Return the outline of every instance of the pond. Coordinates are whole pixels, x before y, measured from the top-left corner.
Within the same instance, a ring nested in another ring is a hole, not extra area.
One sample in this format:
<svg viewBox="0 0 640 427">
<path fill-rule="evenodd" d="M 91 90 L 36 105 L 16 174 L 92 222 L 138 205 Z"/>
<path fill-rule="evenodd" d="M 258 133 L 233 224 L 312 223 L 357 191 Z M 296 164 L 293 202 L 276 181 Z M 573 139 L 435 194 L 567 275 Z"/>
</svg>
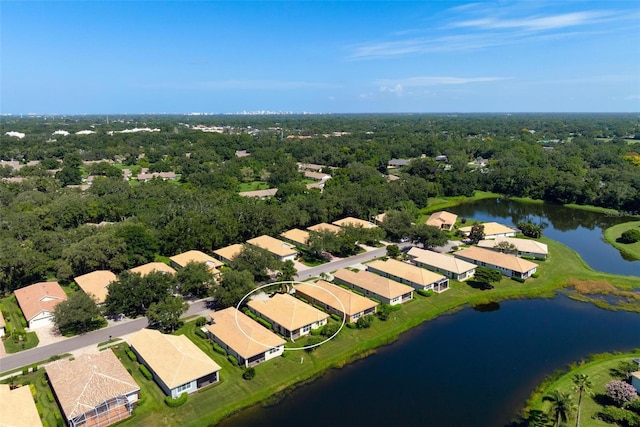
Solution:
<svg viewBox="0 0 640 427">
<path fill-rule="evenodd" d="M 403 335 L 397 342 L 379 349 L 371 356 L 340 369 L 328 371 L 323 378 L 293 392 L 280 403 L 268 408 L 254 407 L 224 421 L 222 426 L 344 426 L 505 426 L 514 418 L 533 388 L 549 373 L 589 354 L 614 350 L 630 350 L 640 346 L 640 316 L 633 313 L 607 311 L 560 296 L 552 300 L 523 300 L 507 301 L 477 310 L 471 308 L 427 322 Z"/>
<path fill-rule="evenodd" d="M 512 226 L 519 222 L 527 221 L 544 225 L 543 235 L 560 242 L 568 246 L 580 254 L 583 259 L 594 270 L 617 274 L 640 276 L 640 261 L 633 261 L 625 259 L 619 251 L 605 241 L 603 231 L 608 227 L 634 219 L 575 209 L 567 208 L 563 206 L 544 203 L 527 203 L 509 200 L 497 199 L 486 199 L 466 204 L 447 209 L 462 217 L 471 218 L 484 222 L 493 221 Z"/>
</svg>

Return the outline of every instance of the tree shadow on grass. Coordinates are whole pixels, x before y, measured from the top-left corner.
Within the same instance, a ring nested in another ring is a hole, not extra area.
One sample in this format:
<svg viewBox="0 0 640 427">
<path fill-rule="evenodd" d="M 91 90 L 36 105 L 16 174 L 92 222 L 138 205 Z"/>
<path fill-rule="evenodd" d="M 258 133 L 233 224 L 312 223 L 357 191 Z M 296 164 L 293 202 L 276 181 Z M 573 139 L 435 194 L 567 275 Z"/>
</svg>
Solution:
<svg viewBox="0 0 640 427">
<path fill-rule="evenodd" d="M 485 282 L 481 282 L 470 279 L 465 282 L 466 284 L 475 289 L 484 290 L 482 291 L 494 289 L 494 286 L 490 284 Z"/>
</svg>

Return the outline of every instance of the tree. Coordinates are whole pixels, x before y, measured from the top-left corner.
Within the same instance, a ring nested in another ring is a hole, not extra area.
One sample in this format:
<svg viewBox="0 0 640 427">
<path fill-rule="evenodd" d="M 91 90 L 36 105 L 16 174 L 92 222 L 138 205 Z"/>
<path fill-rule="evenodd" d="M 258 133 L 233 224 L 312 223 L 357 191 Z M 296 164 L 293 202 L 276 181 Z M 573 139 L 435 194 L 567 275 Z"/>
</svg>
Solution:
<svg viewBox="0 0 640 427">
<path fill-rule="evenodd" d="M 622 232 L 621 236 L 616 240 L 621 243 L 628 244 L 635 243 L 640 241 L 640 230 L 638 229 L 633 229 Z"/>
<path fill-rule="evenodd" d="M 476 269 L 473 279 L 474 281 L 485 285 L 486 288 L 491 289 L 493 286 L 490 284 L 494 282 L 499 282 L 502 278 L 502 274 L 497 270 L 479 266 Z"/>
<path fill-rule="evenodd" d="M 611 373 L 614 377 L 624 381 L 629 380 L 632 372 L 638 371 L 638 364 L 631 360 L 627 360 L 619 363 L 616 367 L 611 369 Z"/>
<path fill-rule="evenodd" d="M 240 300 L 255 288 L 255 284 L 252 273 L 248 271 L 225 270 L 222 274 L 222 279 L 220 285 L 215 288 L 214 296 L 217 304 L 224 307 L 236 306 Z"/>
<path fill-rule="evenodd" d="M 91 296 L 84 292 L 78 291 L 68 297 L 68 299 L 56 305 L 53 311 L 53 322 L 62 334 L 78 334 L 97 329 L 102 325 L 102 319 L 100 310 L 96 303 Z"/>
<path fill-rule="evenodd" d="M 484 225 L 480 224 L 474 224 L 472 227 L 468 237 L 472 244 L 476 244 L 481 240 L 483 240 L 485 236 L 484 229 Z"/>
<path fill-rule="evenodd" d="M 561 423 L 566 423 L 574 408 L 572 396 L 570 394 L 555 390 L 543 398 L 543 400 L 550 402 L 549 415 L 554 422 L 555 426 L 559 427 Z"/>
<path fill-rule="evenodd" d="M 606 393 L 614 402 L 617 406 L 621 407 L 627 403 L 630 402 L 638 397 L 638 394 L 633 386 L 623 381 L 617 380 L 613 380 L 606 384 L 605 387 Z"/>
<path fill-rule="evenodd" d="M 412 221 L 413 219 L 410 212 L 406 211 L 391 210 L 387 212 L 381 225 L 389 238 L 393 241 L 397 241 L 405 237 L 409 236 L 412 226 Z"/>
<path fill-rule="evenodd" d="M 542 236 L 543 228 L 530 222 L 523 222 L 516 224 L 524 236 L 535 238 L 539 238 Z"/>
<path fill-rule="evenodd" d="M 437 227 L 431 226 L 424 224 L 420 224 L 413 227 L 412 229 L 410 238 L 415 243 L 422 244 L 424 248 L 442 246 L 447 243 L 448 239 L 445 233 Z"/>
<path fill-rule="evenodd" d="M 297 273 L 297 271 L 294 264 L 292 260 L 288 260 L 283 263 L 278 279 L 281 281 L 292 281 Z"/>
<path fill-rule="evenodd" d="M 389 245 L 386 247 L 386 251 L 387 257 L 395 259 L 401 255 L 401 253 L 402 253 L 397 245 Z"/>
<path fill-rule="evenodd" d="M 322 258 L 324 253 L 328 252 L 331 253 L 338 253 L 340 246 L 340 242 L 337 235 L 333 231 L 327 230 L 322 230 L 318 231 L 310 231 L 308 241 L 309 250 L 315 258 Z"/>
<path fill-rule="evenodd" d="M 499 252 L 510 254 L 516 254 L 517 252 L 517 248 L 514 244 L 507 241 L 502 241 L 500 242 L 495 244 L 494 247 L 495 248 L 499 250 Z"/>
<path fill-rule="evenodd" d="M 141 224 L 126 224 L 121 226 L 116 230 L 115 235 L 123 240 L 126 245 L 125 255 L 127 259 L 127 266 L 131 267 L 144 264 L 153 260 L 159 246 L 156 238 L 147 227 Z"/>
<path fill-rule="evenodd" d="M 241 252 L 233 259 L 233 269 L 241 271 L 247 271 L 251 273 L 254 281 L 261 282 L 268 280 L 269 278 L 268 269 L 273 271 L 281 269 L 281 262 L 271 253 L 261 248 L 251 245 L 245 245 Z"/>
<path fill-rule="evenodd" d="M 129 317 L 135 317 L 145 315 L 151 304 L 163 301 L 175 291 L 177 287 L 177 281 L 174 275 L 156 271 L 150 273 L 143 277 L 137 273 L 131 273 L 125 270 L 118 278 L 118 280 L 109 284 L 107 297 L 105 301 L 105 308 L 108 313 L 117 314 L 123 314 Z"/>
<path fill-rule="evenodd" d="M 593 385 L 588 375 L 586 374 L 575 374 L 572 378 L 573 386 L 573 390 L 578 392 L 578 399 L 576 421 L 576 427 L 580 427 L 581 406 L 583 393 L 590 393 Z"/>
<path fill-rule="evenodd" d="M 179 284 L 179 290 L 183 295 L 190 294 L 196 297 L 201 298 L 207 296 L 211 284 L 215 282 L 215 277 L 209 266 L 202 262 L 190 262 L 182 268 L 177 271 L 177 280 Z"/>
<path fill-rule="evenodd" d="M 146 315 L 151 325 L 157 325 L 160 330 L 166 333 L 172 333 L 181 325 L 180 317 L 188 310 L 188 305 L 181 296 L 172 296 L 174 295 L 166 297 L 163 301 L 152 303 L 147 311 Z"/>
</svg>

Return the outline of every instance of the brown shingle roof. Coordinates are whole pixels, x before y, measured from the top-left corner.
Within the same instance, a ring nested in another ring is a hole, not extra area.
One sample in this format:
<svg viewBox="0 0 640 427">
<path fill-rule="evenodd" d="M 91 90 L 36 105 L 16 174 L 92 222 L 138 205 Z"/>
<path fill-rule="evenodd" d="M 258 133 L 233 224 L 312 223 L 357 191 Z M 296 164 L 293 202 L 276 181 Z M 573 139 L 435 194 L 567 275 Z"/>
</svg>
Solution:
<svg viewBox="0 0 640 427">
<path fill-rule="evenodd" d="M 31 320 L 38 314 L 44 311 L 53 312 L 54 307 L 61 302 L 67 299 L 66 294 L 57 282 L 41 282 L 17 290 L 14 292 L 19 305 L 27 321 Z"/>
<path fill-rule="evenodd" d="M 207 326 L 207 329 L 215 336 L 242 357 L 247 360 L 256 355 L 263 353 L 267 350 L 279 346 L 284 345 L 286 341 L 260 324 L 234 308 L 230 307 L 210 314 L 215 324 Z"/>
<path fill-rule="evenodd" d="M 42 427 L 42 423 L 39 415 L 29 387 L 26 386 L 11 390 L 9 384 L 0 384 L 0 426 L 5 427 Z"/>
<path fill-rule="evenodd" d="M 266 300 L 251 300 L 248 304 L 251 308 L 262 314 L 290 331 L 294 331 L 300 328 L 328 318 L 327 314 L 303 302 L 288 294 L 277 294 Z"/>
<path fill-rule="evenodd" d="M 215 362 L 184 335 L 171 335 L 163 334 L 156 330 L 143 329 L 128 338 L 129 343 L 168 387 L 172 389 L 184 384 L 220 370 L 220 366 Z"/>
<path fill-rule="evenodd" d="M 176 274 L 176 270 L 164 263 L 160 262 L 152 262 L 130 269 L 130 273 L 137 273 L 142 275 L 143 277 L 150 273 L 154 271 L 162 272 L 170 274 Z"/>
<path fill-rule="evenodd" d="M 346 269 L 340 269 L 334 273 L 334 277 L 347 283 L 352 284 L 388 299 L 399 297 L 415 290 L 411 287 L 367 271 L 360 271 L 356 272 Z"/>
<path fill-rule="evenodd" d="M 266 250 L 270 252 L 279 257 L 284 257 L 292 255 L 297 253 L 297 252 L 294 246 L 290 244 L 274 238 L 267 235 L 263 235 L 246 241 L 247 243 L 261 248 Z"/>
<path fill-rule="evenodd" d="M 344 312 L 348 316 L 352 316 L 358 313 L 368 310 L 377 306 L 378 304 L 370 299 L 359 295 L 323 280 L 315 281 L 315 286 L 307 283 L 295 285 L 296 291 L 313 298 L 340 312 Z M 338 301 L 342 302 L 342 306 Z"/>
<path fill-rule="evenodd" d="M 128 394 L 140 389 L 138 385 L 111 350 L 106 350 L 95 354 L 82 354 L 72 361 L 67 359 L 54 362 L 45 367 L 49 379 L 64 413 L 68 419 L 81 414 L 112 398 Z"/>
<path fill-rule="evenodd" d="M 394 276 L 402 278 L 412 283 L 415 283 L 422 286 L 427 286 L 446 278 L 445 277 L 425 269 L 403 262 L 392 259 L 385 261 L 378 260 L 367 264 L 371 267 L 387 273 Z"/>
<path fill-rule="evenodd" d="M 525 273 L 537 267 L 537 264 L 523 259 L 516 256 L 502 253 L 492 250 L 473 246 L 458 251 L 454 253 L 454 256 L 467 258 L 475 261 L 482 262 L 521 273 Z"/>
<path fill-rule="evenodd" d="M 116 275 L 112 272 L 107 270 L 99 270 L 76 277 L 73 279 L 85 293 L 95 296 L 97 303 L 103 303 L 106 299 L 108 292 L 107 286 L 112 282 L 116 281 L 117 279 Z"/>
</svg>

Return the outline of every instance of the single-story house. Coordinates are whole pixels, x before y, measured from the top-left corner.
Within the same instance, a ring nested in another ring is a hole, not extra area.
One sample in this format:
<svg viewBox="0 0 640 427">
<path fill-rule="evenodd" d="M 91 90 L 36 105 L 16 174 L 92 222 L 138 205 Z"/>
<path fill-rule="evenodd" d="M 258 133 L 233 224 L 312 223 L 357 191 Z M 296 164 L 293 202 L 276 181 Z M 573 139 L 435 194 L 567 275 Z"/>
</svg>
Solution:
<svg viewBox="0 0 640 427">
<path fill-rule="evenodd" d="M 337 234 L 339 233 L 341 229 L 339 226 L 327 223 L 320 223 L 306 228 L 309 231 L 318 232 L 322 232 L 329 231 L 335 233 L 333 234 Z"/>
<path fill-rule="evenodd" d="M 385 260 L 387 261 L 377 260 L 367 265 L 367 270 L 380 275 L 410 286 L 417 290 L 432 290 L 436 292 L 442 292 L 449 289 L 449 279 L 446 277 L 408 263 L 399 261 L 392 259 Z"/>
<path fill-rule="evenodd" d="M 184 335 L 171 335 L 163 334 L 156 330 L 142 329 L 128 338 L 132 350 L 138 357 L 140 362 L 147 366 L 153 375 L 154 379 L 166 395 L 176 398 L 183 393 L 193 393 L 199 389 L 219 381 L 220 366 Z"/>
<path fill-rule="evenodd" d="M 636 390 L 640 395 L 640 371 L 636 371 L 631 373 L 631 383 L 632 385 Z"/>
<path fill-rule="evenodd" d="M 130 273 L 137 273 L 144 277 L 145 276 L 154 271 L 169 274 L 175 274 L 176 270 L 166 264 L 162 262 L 152 262 L 130 269 Z"/>
<path fill-rule="evenodd" d="M 241 158 L 246 157 L 251 155 L 251 153 L 246 150 L 236 150 L 235 152 L 235 156 L 239 158 Z"/>
<path fill-rule="evenodd" d="M 70 427 L 81 426 L 106 426 L 117 422 L 130 416 L 137 405 L 140 395 L 140 388 L 132 377 L 110 349 L 96 354 L 84 354 L 77 356 L 75 360 L 66 359 L 53 362 L 45 367 L 51 387 L 67 423 Z"/>
<path fill-rule="evenodd" d="M 116 275 L 112 272 L 107 270 L 100 270 L 82 275 L 74 278 L 75 283 L 86 293 L 93 296 L 97 304 L 101 304 L 105 302 L 108 292 L 108 285 L 112 282 L 116 281 L 117 279 Z"/>
<path fill-rule="evenodd" d="M 252 300 L 248 302 L 248 307 L 255 313 L 271 324 L 274 331 L 293 340 L 301 336 L 308 335 L 312 329 L 316 329 L 325 325 L 329 317 L 329 315 L 305 303 L 289 294 L 278 294 L 264 300 Z"/>
<path fill-rule="evenodd" d="M 386 216 L 386 213 L 382 213 L 373 217 L 373 220 L 375 224 L 380 225 L 383 223 Z"/>
<path fill-rule="evenodd" d="M 323 280 L 318 280 L 315 284 L 307 283 L 299 284 L 294 287 L 297 294 L 311 303 L 322 307 L 329 313 L 334 313 L 342 317 L 344 314 L 347 322 L 355 322 L 362 316 L 374 314 L 378 303 L 368 298 L 356 294 L 341 287 Z"/>
<path fill-rule="evenodd" d="M 347 217 L 333 222 L 331 223 L 335 225 L 340 227 L 353 226 L 351 227 L 373 228 L 378 226 L 369 221 L 364 220 L 352 217 Z"/>
<path fill-rule="evenodd" d="M 53 325 L 53 311 L 56 305 L 66 300 L 67 296 L 64 291 L 57 282 L 40 282 L 14 291 L 18 303 L 28 323 L 28 327 L 32 329 L 49 326 Z"/>
<path fill-rule="evenodd" d="M 0 426 L 7 427 L 42 427 L 43 425 L 41 420 L 29 386 L 24 386 L 11 390 L 10 384 L 0 384 Z"/>
<path fill-rule="evenodd" d="M 457 215 L 446 211 L 439 211 L 432 213 L 426 221 L 426 225 L 433 226 L 438 228 L 442 230 L 452 230 L 455 224 L 457 219 Z"/>
<path fill-rule="evenodd" d="M 298 254 L 295 246 L 267 235 L 264 235 L 248 240 L 247 243 L 265 250 L 276 256 L 280 261 L 295 260 Z"/>
<path fill-rule="evenodd" d="M 396 176 L 397 175 L 387 174 L 389 175 L 385 175 L 386 179 L 390 182 L 400 180 L 400 177 Z"/>
<path fill-rule="evenodd" d="M 306 248 L 308 246 L 309 233 L 310 232 L 296 228 L 293 229 L 289 230 L 282 233 L 280 235 L 283 239 L 295 245 L 301 246 Z"/>
<path fill-rule="evenodd" d="M 0 313 L 0 337 L 3 337 L 6 333 L 6 324 L 3 316 L 1 310 Z"/>
<path fill-rule="evenodd" d="M 306 178 L 315 180 L 321 182 L 325 182 L 333 177 L 329 174 L 310 171 L 304 171 L 304 177 Z"/>
<path fill-rule="evenodd" d="M 324 183 L 322 182 L 317 182 L 313 183 L 309 183 L 305 185 L 305 186 L 307 190 L 314 189 L 319 189 L 321 193 L 322 192 L 324 187 Z"/>
<path fill-rule="evenodd" d="M 494 239 L 500 237 L 515 237 L 517 233 L 517 230 L 495 222 L 489 222 L 481 224 L 484 226 L 484 239 Z M 468 226 L 466 227 L 461 227 L 459 230 L 463 233 L 468 236 L 471 232 L 472 226 Z"/>
<path fill-rule="evenodd" d="M 407 253 L 410 258 L 411 262 L 419 267 L 425 268 L 444 275 L 453 280 L 462 281 L 467 280 L 475 275 L 476 265 L 466 261 L 458 259 L 453 256 L 415 247 L 412 247 Z"/>
<path fill-rule="evenodd" d="M 388 167 L 392 167 L 390 168 L 396 167 L 400 167 L 408 165 L 410 163 L 410 159 L 395 159 L 395 158 L 388 161 Z"/>
<path fill-rule="evenodd" d="M 203 252 L 196 250 L 192 250 L 170 257 L 170 261 L 173 268 L 183 268 L 190 262 L 203 263 L 207 265 L 212 273 L 216 276 L 220 275 L 218 268 L 224 265 L 221 261 Z"/>
<path fill-rule="evenodd" d="M 262 199 L 270 198 L 275 196 L 278 190 L 277 188 L 269 188 L 271 189 L 258 190 L 239 192 L 239 195 L 243 197 L 254 197 Z"/>
<path fill-rule="evenodd" d="M 317 164 L 313 164 L 297 163 L 298 167 L 298 169 L 304 171 L 308 171 L 321 172 L 322 170 L 325 166 Z"/>
<path fill-rule="evenodd" d="M 502 253 L 492 250 L 473 246 L 458 251 L 454 253 L 455 257 L 472 263 L 476 265 L 498 270 L 504 275 L 508 277 L 518 277 L 524 279 L 531 277 L 536 272 L 538 265 L 530 261 L 520 258 L 516 256 Z"/>
<path fill-rule="evenodd" d="M 234 259 L 237 255 L 241 253 L 244 248 L 244 244 L 232 244 L 234 245 L 227 246 L 213 251 L 214 255 L 220 260 L 228 264 L 232 264 Z"/>
<path fill-rule="evenodd" d="M 394 280 L 363 270 L 356 272 L 346 269 L 340 269 L 333 274 L 335 283 L 343 284 L 362 293 L 368 297 L 374 298 L 378 300 L 383 304 L 394 305 L 403 303 L 412 299 L 414 288 L 400 283 Z"/>
<path fill-rule="evenodd" d="M 212 312 L 211 317 L 214 323 L 206 327 L 208 336 L 237 359 L 240 365 L 251 367 L 263 362 L 282 355 L 284 351 L 285 340 L 232 306 L 220 311 Z"/>
<path fill-rule="evenodd" d="M 546 259 L 548 255 L 548 245 L 535 240 L 519 238 L 505 237 L 498 237 L 492 240 L 480 240 L 476 246 L 489 249 L 498 250 L 497 245 L 502 242 L 506 242 L 516 247 L 516 256 L 526 256 L 538 259 Z"/>
</svg>

